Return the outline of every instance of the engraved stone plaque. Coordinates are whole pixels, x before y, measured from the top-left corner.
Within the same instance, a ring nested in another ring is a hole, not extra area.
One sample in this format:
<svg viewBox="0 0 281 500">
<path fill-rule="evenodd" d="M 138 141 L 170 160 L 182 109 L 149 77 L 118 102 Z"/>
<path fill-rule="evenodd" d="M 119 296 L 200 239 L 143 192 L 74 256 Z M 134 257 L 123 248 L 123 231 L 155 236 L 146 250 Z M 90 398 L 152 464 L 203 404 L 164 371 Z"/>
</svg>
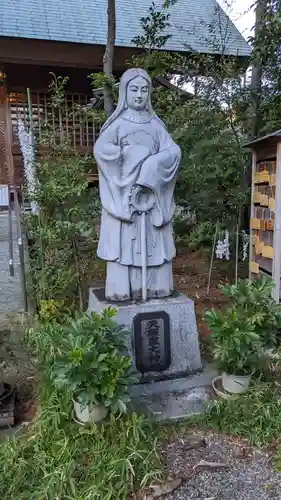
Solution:
<svg viewBox="0 0 281 500">
<path fill-rule="evenodd" d="M 135 357 L 136 367 L 139 372 L 143 373 L 151 371 L 159 371 L 160 372 L 166 370 L 170 367 L 171 361 L 170 332 L 170 319 L 168 314 L 164 311 L 140 313 L 135 316 L 133 321 L 135 348 Z"/>
</svg>

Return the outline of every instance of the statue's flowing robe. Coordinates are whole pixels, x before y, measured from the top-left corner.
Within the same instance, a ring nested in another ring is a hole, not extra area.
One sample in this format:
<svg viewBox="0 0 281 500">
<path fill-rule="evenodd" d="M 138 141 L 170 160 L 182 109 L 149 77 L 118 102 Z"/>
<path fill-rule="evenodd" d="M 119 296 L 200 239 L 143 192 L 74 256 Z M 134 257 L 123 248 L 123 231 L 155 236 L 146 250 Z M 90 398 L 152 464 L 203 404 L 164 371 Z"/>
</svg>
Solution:
<svg viewBox="0 0 281 500">
<path fill-rule="evenodd" d="M 155 197 L 155 205 L 148 214 L 146 226 L 147 236 L 147 266 L 160 266 L 167 262 L 171 262 L 175 254 L 175 249 L 172 231 L 172 219 L 174 212 L 174 202 L 173 195 L 181 154 L 179 147 L 175 144 L 162 123 L 157 117 L 151 117 L 144 123 L 136 123 L 125 118 L 121 115 L 103 131 L 94 146 L 94 153 L 98 166 L 100 195 L 102 204 L 102 212 L 99 242 L 97 253 L 100 258 L 109 262 L 115 262 L 125 266 L 141 267 L 140 215 L 136 213 L 130 203 L 131 188 L 136 184 L 150 188 L 153 192 Z"/>
</svg>

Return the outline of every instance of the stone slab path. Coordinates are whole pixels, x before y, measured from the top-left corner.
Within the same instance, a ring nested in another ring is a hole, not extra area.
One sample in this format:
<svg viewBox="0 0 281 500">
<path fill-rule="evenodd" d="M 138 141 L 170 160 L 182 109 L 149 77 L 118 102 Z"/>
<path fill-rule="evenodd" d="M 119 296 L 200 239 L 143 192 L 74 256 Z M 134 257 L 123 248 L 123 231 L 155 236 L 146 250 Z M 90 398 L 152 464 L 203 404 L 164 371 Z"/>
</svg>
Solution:
<svg viewBox="0 0 281 500">
<path fill-rule="evenodd" d="M 12 219 L 13 237 L 14 267 L 15 273 L 13 277 L 10 276 L 9 269 L 9 220 L 7 212 L 0 212 L 0 313 L 22 312 L 23 310 L 24 304 L 21 279 L 19 254 L 18 251 L 16 218 L 14 214 Z"/>
</svg>

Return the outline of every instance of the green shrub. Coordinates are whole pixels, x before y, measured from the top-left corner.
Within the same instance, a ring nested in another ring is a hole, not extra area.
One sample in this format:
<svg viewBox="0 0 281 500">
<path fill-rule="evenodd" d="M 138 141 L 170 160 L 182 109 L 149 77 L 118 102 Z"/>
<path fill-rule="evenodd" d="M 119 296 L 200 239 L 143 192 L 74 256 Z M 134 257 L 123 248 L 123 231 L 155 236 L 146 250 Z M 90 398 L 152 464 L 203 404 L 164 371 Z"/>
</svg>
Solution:
<svg viewBox="0 0 281 500">
<path fill-rule="evenodd" d="M 204 250 L 211 251 L 213 243 L 215 231 L 215 225 L 210 222 L 203 222 L 199 223 L 188 232 L 183 239 L 183 242 L 193 250 Z"/>
<path fill-rule="evenodd" d="M 238 374 L 249 374 L 255 371 L 262 371 L 268 364 L 265 354 L 265 350 L 276 347 L 280 343 L 281 321 L 281 306 L 272 299 L 273 281 L 263 277 L 256 280 L 241 280 L 237 285 L 225 285 L 220 288 L 221 293 L 230 298 L 233 306 L 222 312 L 213 309 L 204 315 L 211 333 L 207 340 L 211 347 L 215 360 L 224 372 Z"/>
<path fill-rule="evenodd" d="M 281 305 L 276 303 L 272 296 L 272 292 L 275 285 L 274 281 L 265 277 L 254 280 L 241 280 L 237 286 L 233 285 L 225 285 L 220 288 L 221 293 L 230 298 L 234 306 L 242 314 L 250 320 L 255 332 L 259 334 L 265 347 L 270 348 L 274 347 L 281 342 Z"/>
<path fill-rule="evenodd" d="M 101 315 L 95 314 L 77 314 L 65 323 L 59 323 L 55 321 L 41 324 L 29 329 L 26 335 L 26 341 L 36 354 L 40 363 L 44 376 L 44 387 L 55 385 L 59 389 L 67 391 L 69 395 L 85 405 L 89 403 L 102 404 L 111 409 L 113 413 L 117 412 L 124 413 L 130 400 L 128 393 L 128 385 L 138 381 L 138 378 L 132 369 L 132 362 L 130 357 L 126 355 L 126 347 L 125 338 L 130 333 L 114 321 L 115 309 L 108 308 Z"/>
<path fill-rule="evenodd" d="M 64 300 L 68 307 L 79 306 L 82 311 L 87 299 L 89 279 L 96 250 L 96 236 L 95 229 L 97 206 L 97 191 L 88 187 L 88 177 L 93 167 L 93 158 L 90 156 L 80 157 L 74 150 L 67 146 L 56 146 L 50 154 L 43 156 L 37 167 L 38 184 L 35 191 L 34 198 L 40 208 L 40 215 L 26 214 L 24 220 L 30 244 L 30 287 L 37 304 L 41 301 L 56 300 Z"/>
<path fill-rule="evenodd" d="M 259 334 L 256 333 L 252 320 L 245 315 L 240 313 L 234 306 L 223 312 L 212 310 L 206 312 L 205 317 L 209 328 L 211 332 L 208 338 L 208 341 L 211 347 L 214 359 L 218 365 L 219 369 L 229 374 L 234 374 L 239 375 L 250 374 L 261 366 L 262 352 L 262 342 Z"/>
<path fill-rule="evenodd" d="M 50 299 L 48 300 L 40 300 L 38 304 L 38 317 L 41 322 L 50 322 L 54 320 L 59 320 L 61 321 L 69 317 L 71 312 L 63 300 L 58 300 Z"/>
<path fill-rule="evenodd" d="M 92 403 L 96 405 L 102 404 L 113 412 L 125 413 L 130 399 L 128 392 L 128 385 L 138 381 L 132 370 L 132 361 L 130 357 L 123 354 L 127 349 L 123 338 L 130 333 L 113 320 L 115 310 L 109 309 L 100 314 L 82 315 L 63 327 L 63 333 L 59 348 L 59 353 L 55 356 L 52 368 L 52 378 L 56 387 L 65 389 L 72 393 L 76 400 L 84 405 Z"/>
</svg>

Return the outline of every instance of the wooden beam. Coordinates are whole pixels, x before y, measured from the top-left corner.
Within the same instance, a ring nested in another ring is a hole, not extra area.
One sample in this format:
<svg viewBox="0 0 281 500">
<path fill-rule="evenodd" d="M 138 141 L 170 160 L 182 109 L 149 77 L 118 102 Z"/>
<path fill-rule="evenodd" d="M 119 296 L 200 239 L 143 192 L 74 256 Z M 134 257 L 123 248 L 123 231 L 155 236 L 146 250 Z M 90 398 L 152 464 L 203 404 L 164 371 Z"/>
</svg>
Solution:
<svg viewBox="0 0 281 500">
<path fill-rule="evenodd" d="M 82 68 L 87 68 L 93 70 L 102 70 L 103 66 L 103 60 L 104 46 L 91 44 L 74 43 L 26 39 L 10 38 L 0 37 L 0 60 L 4 63 L 29 64 L 35 65 Z M 138 52 L 135 48 L 117 47 L 114 62 L 114 71 L 122 71 L 126 69 L 126 62 L 131 59 L 133 54 Z"/>
</svg>

